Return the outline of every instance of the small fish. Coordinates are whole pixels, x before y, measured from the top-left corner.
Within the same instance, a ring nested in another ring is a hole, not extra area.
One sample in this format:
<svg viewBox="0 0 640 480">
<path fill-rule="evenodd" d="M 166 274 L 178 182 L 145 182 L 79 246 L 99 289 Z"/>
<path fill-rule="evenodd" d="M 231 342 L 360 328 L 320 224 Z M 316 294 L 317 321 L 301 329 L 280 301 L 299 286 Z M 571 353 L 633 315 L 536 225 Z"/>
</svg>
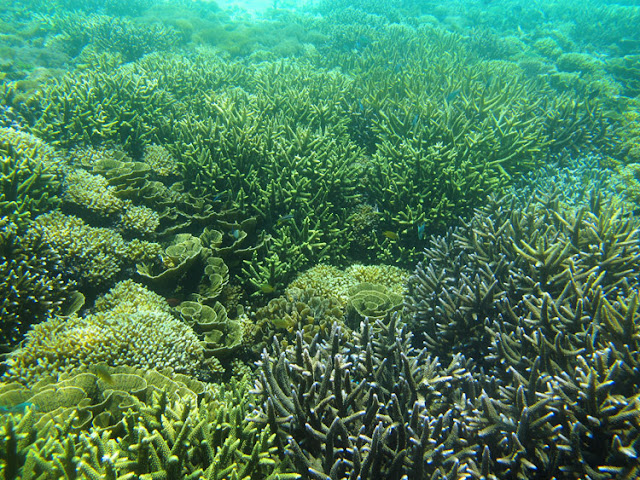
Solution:
<svg viewBox="0 0 640 480">
<path fill-rule="evenodd" d="M 387 231 L 382 232 L 383 236 L 390 240 L 395 241 L 396 241 L 399 239 L 399 235 L 395 232 L 387 230 Z"/>
<path fill-rule="evenodd" d="M 174 307 L 178 306 L 182 301 L 180 298 L 174 297 L 168 297 L 170 298 L 166 298 L 166 301 L 169 306 Z"/>
<path fill-rule="evenodd" d="M 220 200 L 227 194 L 225 193 L 227 192 L 223 191 L 219 193 L 212 199 L 212 202 L 215 202 Z"/>
<path fill-rule="evenodd" d="M 95 375 L 101 380 L 105 383 L 109 385 L 113 385 L 114 384 L 114 380 L 111 374 L 108 370 L 107 366 L 103 364 L 100 364 L 96 366 L 95 371 Z"/>
<path fill-rule="evenodd" d="M 422 224 L 418 225 L 418 237 L 421 241 L 422 240 L 425 238 L 426 234 L 425 229 L 426 231 L 426 224 L 424 221 Z"/>
<path fill-rule="evenodd" d="M 282 225 L 280 224 L 284 223 L 289 220 L 294 219 L 294 215 L 292 214 L 288 214 L 280 217 L 277 221 L 277 225 Z"/>
<path fill-rule="evenodd" d="M 37 409 L 36 405 L 30 402 L 23 402 L 17 405 L 9 406 L 4 406 L 0 405 L 0 413 L 20 413 L 24 411 L 28 407 L 33 409 Z"/>
<path fill-rule="evenodd" d="M 240 230 L 236 228 L 233 228 L 229 233 L 230 236 L 237 240 L 239 239 L 240 235 Z"/>
<path fill-rule="evenodd" d="M 267 283 L 262 285 L 261 285 L 260 289 L 263 294 L 270 294 L 274 292 L 275 292 L 276 288 L 272 285 Z"/>
</svg>

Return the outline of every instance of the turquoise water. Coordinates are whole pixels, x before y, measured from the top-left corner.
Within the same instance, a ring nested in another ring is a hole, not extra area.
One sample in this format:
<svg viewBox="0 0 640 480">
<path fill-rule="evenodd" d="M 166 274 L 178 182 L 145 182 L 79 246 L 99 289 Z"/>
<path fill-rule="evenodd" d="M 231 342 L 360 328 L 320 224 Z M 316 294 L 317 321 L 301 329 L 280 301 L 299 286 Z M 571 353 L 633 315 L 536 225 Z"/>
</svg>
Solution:
<svg viewBox="0 0 640 480">
<path fill-rule="evenodd" d="M 638 477 L 640 438 L 640 316 L 638 312 L 640 260 L 640 7 L 633 2 L 468 0 L 462 1 L 289 1 L 36 0 L 0 3 L 0 478 L 330 479 L 601 479 Z"/>
</svg>

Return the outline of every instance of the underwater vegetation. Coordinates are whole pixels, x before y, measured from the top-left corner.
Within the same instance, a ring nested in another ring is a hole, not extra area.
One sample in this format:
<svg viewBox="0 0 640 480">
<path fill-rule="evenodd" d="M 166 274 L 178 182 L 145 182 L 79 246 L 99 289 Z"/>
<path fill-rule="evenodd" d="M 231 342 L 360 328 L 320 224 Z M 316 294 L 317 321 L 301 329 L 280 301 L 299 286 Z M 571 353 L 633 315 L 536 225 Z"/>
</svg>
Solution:
<svg viewBox="0 0 640 480">
<path fill-rule="evenodd" d="M 639 477 L 640 291 L 640 102 L 640 8 L 631 2 L 475 1 L 322 0 L 304 5 L 274 4 L 260 12 L 203 0 L 50 0 L 27 0 L 0 4 L 0 478 L 317 480 L 362 479 L 606 479 Z"/>
</svg>

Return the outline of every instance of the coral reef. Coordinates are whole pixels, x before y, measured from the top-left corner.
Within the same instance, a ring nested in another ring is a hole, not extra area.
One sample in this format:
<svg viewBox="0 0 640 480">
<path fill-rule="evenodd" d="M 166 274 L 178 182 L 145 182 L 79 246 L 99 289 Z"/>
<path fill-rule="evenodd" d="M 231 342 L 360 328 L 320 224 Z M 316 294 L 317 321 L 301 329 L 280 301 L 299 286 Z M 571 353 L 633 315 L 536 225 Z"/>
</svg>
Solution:
<svg viewBox="0 0 640 480">
<path fill-rule="evenodd" d="M 387 325 L 379 321 L 375 327 L 365 321 L 353 343 L 344 342 L 339 328 L 335 327 L 328 342 L 305 341 L 299 332 L 294 348 L 285 351 L 275 342 L 272 354 L 264 352 L 260 367 L 260 376 L 254 389 L 259 400 L 251 420 L 261 426 L 269 426 L 276 434 L 276 444 L 281 456 L 292 457 L 298 473 L 305 479 L 328 478 L 459 478 L 466 473 L 471 475 L 472 459 L 478 453 L 465 437 L 467 433 L 465 423 L 472 415 L 472 406 L 463 392 L 472 384 L 472 377 L 458 358 L 445 367 L 422 351 L 417 353 L 409 346 L 410 336 L 405 328 L 399 328 L 394 317 Z M 480 468 L 474 468 L 476 474 L 480 474 Z"/>
<path fill-rule="evenodd" d="M 383 318 L 394 311 L 400 310 L 402 306 L 403 298 L 401 294 L 391 292 L 383 286 L 366 282 L 362 282 L 354 286 L 349 289 L 348 313 L 357 319 L 361 319 L 367 317 L 372 319 Z"/>
<path fill-rule="evenodd" d="M 271 341 L 275 337 L 285 347 L 294 343 L 296 332 L 300 331 L 305 339 L 309 341 L 318 335 L 322 338 L 327 338 L 334 323 L 344 326 L 343 319 L 345 312 L 342 302 L 336 297 L 325 295 L 320 295 L 313 289 L 302 290 L 294 287 L 289 287 L 284 295 L 273 299 L 265 306 L 257 310 L 252 317 L 252 321 L 260 331 L 256 335 L 258 339 L 252 347 L 256 352 L 260 352 L 267 342 Z"/>
<path fill-rule="evenodd" d="M 559 478 L 599 480 L 640 477 L 640 313 L 640 128 L 640 9 L 632 0 L 415 2 L 351 0 L 282 1 L 262 13 L 211 1 L 115 0 L 0 2 L 0 356 L 0 478 L 205 479 L 538 479 Z"/>
<path fill-rule="evenodd" d="M 200 366 L 204 350 L 192 329 L 172 316 L 164 299 L 127 279 L 116 285 L 102 300 L 98 300 L 92 313 L 83 317 L 74 314 L 67 317 L 57 316 L 35 326 L 27 333 L 25 343 L 11 354 L 5 362 L 7 370 L 2 379 L 31 384 L 45 377 L 55 377 L 76 367 L 87 366 L 103 362 L 111 366 L 128 365 L 143 368 L 171 368 L 178 372 L 195 373 Z"/>
<path fill-rule="evenodd" d="M 483 392 L 476 400 L 479 415 L 470 425 L 488 447 L 497 479 L 512 475 L 527 478 L 558 476 L 559 472 L 594 478 L 637 475 L 637 463 L 631 446 L 640 439 L 640 430 L 627 419 L 637 414 L 636 389 L 630 386 L 637 374 L 637 283 L 640 260 L 638 220 L 625 214 L 621 201 L 592 192 L 582 202 L 564 203 L 559 192 L 537 192 L 524 205 L 514 198 L 491 199 L 469 222 L 434 240 L 410 282 L 406 307 L 415 330 L 423 333 L 432 352 L 443 358 L 458 358 L 462 354 L 484 372 L 479 378 Z"/>
<path fill-rule="evenodd" d="M 360 283 L 367 283 L 376 284 L 383 287 L 393 294 L 403 294 L 406 282 L 409 276 L 410 272 L 392 265 L 367 265 L 355 264 L 348 267 L 344 270 L 328 265 L 320 264 L 301 273 L 289 285 L 286 289 L 313 289 L 318 296 L 334 297 L 340 300 L 344 308 L 347 304 L 350 296 L 349 290 Z"/>
</svg>

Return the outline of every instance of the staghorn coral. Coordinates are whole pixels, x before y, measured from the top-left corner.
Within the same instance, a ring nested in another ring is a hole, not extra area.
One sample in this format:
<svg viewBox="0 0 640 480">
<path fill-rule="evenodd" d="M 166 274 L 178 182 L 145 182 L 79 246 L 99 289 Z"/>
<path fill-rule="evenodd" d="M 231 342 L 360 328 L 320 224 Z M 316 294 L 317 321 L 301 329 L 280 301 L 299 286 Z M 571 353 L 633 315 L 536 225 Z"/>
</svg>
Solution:
<svg viewBox="0 0 640 480">
<path fill-rule="evenodd" d="M 589 204 L 566 204 L 558 191 L 535 192 L 530 203 L 520 206 L 515 198 L 490 199 L 487 207 L 480 209 L 470 221 L 443 237 L 434 238 L 432 247 L 426 250 L 426 258 L 409 282 L 408 308 L 417 327 L 433 340 L 433 348 L 469 348 L 469 342 L 482 341 L 485 320 L 494 318 L 523 302 L 530 302 L 548 295 L 552 298 L 565 298 L 574 305 L 581 294 L 567 292 L 567 285 L 576 284 L 577 292 L 582 292 L 593 275 L 601 275 L 598 283 L 607 297 L 615 299 L 622 289 L 634 288 L 634 272 L 639 269 L 640 252 L 632 240 L 637 234 L 634 220 L 625 216 L 619 199 L 605 200 L 600 194 L 591 192 Z"/>
<path fill-rule="evenodd" d="M 462 393 L 473 381 L 459 358 L 446 367 L 427 355 L 425 350 L 418 352 L 411 349 L 408 331 L 397 324 L 395 316 L 388 324 L 377 322 L 375 327 L 364 321 L 353 343 L 346 343 L 335 325 L 328 343 L 304 340 L 300 331 L 294 347 L 284 352 L 276 341 L 272 355 L 264 351 L 255 390 L 258 401 L 251 420 L 261 426 L 268 425 L 276 434 L 276 442 L 281 456 L 290 456 L 303 479 L 336 478 L 460 478 L 471 473 L 471 459 L 477 456 L 478 450 L 465 439 L 465 424 L 472 415 L 472 406 Z"/>
<path fill-rule="evenodd" d="M 2 127 L 0 131 L 0 215 L 11 219 L 21 224 L 26 224 L 32 215 L 36 215 L 55 207 L 59 202 L 58 194 L 60 193 L 62 181 L 62 159 L 52 147 L 40 139 L 30 134 L 11 128 Z"/>
<path fill-rule="evenodd" d="M 166 302 L 160 297 L 129 281 L 120 282 L 103 300 L 97 301 L 94 311 L 85 317 L 80 317 L 75 314 L 65 317 L 57 316 L 33 327 L 23 345 L 12 353 L 6 361 L 7 370 L 3 378 L 30 384 L 42 378 L 54 377 L 73 368 L 103 362 L 113 366 L 126 365 L 148 368 L 171 368 L 179 372 L 194 373 L 202 360 L 203 350 L 197 337 L 191 328 L 174 318 L 167 310 Z"/>
<path fill-rule="evenodd" d="M 638 424 L 628 420 L 638 414 L 637 392 L 638 364 L 638 273 L 640 269 L 639 227 L 637 218 L 625 214 L 622 201 L 591 191 L 583 201 L 564 201 L 559 191 L 538 191 L 524 204 L 513 198 L 493 199 L 468 222 L 435 240 L 410 281 L 406 307 L 415 329 L 423 332 L 431 351 L 445 358 L 463 353 L 485 373 L 477 376 L 482 393 L 474 401 L 479 414 L 468 425 L 486 447 L 488 468 L 499 478 L 548 478 L 565 475 L 603 479 L 615 476 L 631 478 L 638 474 L 634 447 L 640 439 Z"/>
</svg>

